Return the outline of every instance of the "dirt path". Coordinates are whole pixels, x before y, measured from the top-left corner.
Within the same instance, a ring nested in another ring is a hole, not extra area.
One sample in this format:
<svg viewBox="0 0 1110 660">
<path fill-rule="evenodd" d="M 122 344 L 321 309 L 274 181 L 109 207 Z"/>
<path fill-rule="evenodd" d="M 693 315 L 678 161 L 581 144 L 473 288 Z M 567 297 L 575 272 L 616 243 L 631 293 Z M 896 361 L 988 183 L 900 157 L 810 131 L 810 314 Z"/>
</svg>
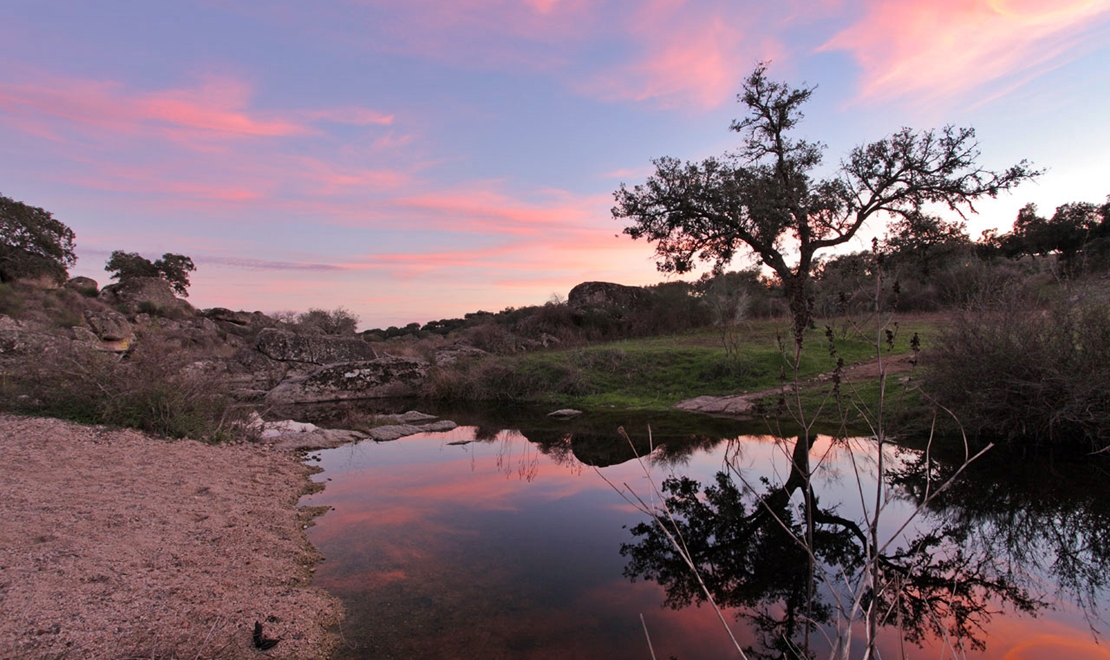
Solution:
<svg viewBox="0 0 1110 660">
<path fill-rule="evenodd" d="M 744 418 L 750 417 L 752 410 L 758 401 L 769 396 L 777 396 L 782 390 L 782 386 L 735 395 L 717 396 L 703 396 L 685 400 L 676 404 L 675 408 L 686 411 L 713 415 Z M 841 373 L 842 382 L 855 382 L 877 378 L 880 371 L 880 359 L 875 359 L 846 366 Z M 883 358 L 881 365 L 888 376 L 898 375 L 910 372 L 914 367 L 913 356 L 907 355 Z M 831 374 L 821 374 L 802 383 L 823 382 L 831 379 Z"/>
<path fill-rule="evenodd" d="M 115 431 L 52 420 L 0 416 L 0 625 L 0 658 L 321 658 L 335 642 L 326 629 L 340 619 L 341 605 L 325 593 L 307 586 L 319 557 L 302 533 L 309 516 L 295 506 L 308 485 L 310 469 L 290 454 L 252 446 L 210 446 L 191 441 L 166 442 L 131 431 Z M 284 639 L 266 653 L 254 649 L 251 636 L 256 621 L 263 622 L 265 637 Z"/>
</svg>

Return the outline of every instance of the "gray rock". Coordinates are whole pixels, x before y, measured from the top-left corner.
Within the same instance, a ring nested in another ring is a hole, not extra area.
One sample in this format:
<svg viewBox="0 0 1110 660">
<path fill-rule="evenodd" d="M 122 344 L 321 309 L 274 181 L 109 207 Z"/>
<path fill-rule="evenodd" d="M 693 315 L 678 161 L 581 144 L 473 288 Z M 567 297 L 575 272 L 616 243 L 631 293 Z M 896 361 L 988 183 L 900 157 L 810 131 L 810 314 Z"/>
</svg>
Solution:
<svg viewBox="0 0 1110 660">
<path fill-rule="evenodd" d="M 571 409 L 560 409 L 550 413 L 546 416 L 558 419 L 569 419 L 582 414 L 582 411 Z"/>
<path fill-rule="evenodd" d="M 76 326 L 71 329 L 75 340 L 79 342 L 92 344 L 99 343 L 100 339 L 91 329 L 83 326 Z"/>
<path fill-rule="evenodd" d="M 124 283 L 108 285 L 102 288 L 98 297 L 108 304 L 125 303 L 129 304 L 150 303 L 163 310 L 173 310 L 191 314 L 196 310 L 186 301 L 177 297 L 168 282 L 160 278 L 136 278 L 128 280 Z"/>
<path fill-rule="evenodd" d="M 301 362 L 320 365 L 365 360 L 374 360 L 378 356 L 369 343 L 357 337 L 320 335 L 304 335 L 274 328 L 268 328 L 259 333 L 256 345 L 258 351 L 270 358 L 279 361 Z"/>
<path fill-rule="evenodd" d="M 66 282 L 65 287 L 88 296 L 96 296 L 99 291 L 99 286 L 97 281 L 87 277 L 79 276 L 70 279 Z"/>
<path fill-rule="evenodd" d="M 386 357 L 373 360 L 341 363 L 322 367 L 302 377 L 289 378 L 280 383 L 266 395 L 266 402 L 275 405 L 410 396 L 415 395 L 428 376 L 428 363 L 420 358 Z"/>
<path fill-rule="evenodd" d="M 457 363 L 459 360 L 474 359 L 489 355 L 487 352 L 476 347 L 464 344 L 456 344 L 438 349 L 435 353 L 435 363 L 440 366 L 445 366 Z"/>
<path fill-rule="evenodd" d="M 436 416 L 413 410 L 414 411 L 408 411 L 400 415 L 400 419 L 403 423 L 412 424 L 423 422 L 427 422 L 438 418 Z"/>
<path fill-rule="evenodd" d="M 367 435 L 375 441 L 391 441 L 403 437 L 419 433 L 444 432 L 457 428 L 457 423 L 447 420 L 442 420 L 435 422 L 415 425 L 411 424 L 391 425 L 378 427 L 368 430 Z"/>
<path fill-rule="evenodd" d="M 317 429 L 310 432 L 285 434 L 278 437 L 263 440 L 276 449 L 308 451 L 333 448 L 367 439 L 366 435 L 357 431 L 338 429 Z"/>
<path fill-rule="evenodd" d="M 224 308 L 214 308 L 203 311 L 203 313 L 206 317 L 215 321 L 221 321 L 240 326 L 250 326 L 255 319 L 253 314 L 243 311 L 234 311 Z"/>
<path fill-rule="evenodd" d="M 23 324 L 6 315 L 0 315 L 0 354 L 14 354 L 23 352 L 27 348 L 27 344 Z"/>
<path fill-rule="evenodd" d="M 609 307 L 627 311 L 645 308 L 650 305 L 652 298 L 652 293 L 640 287 L 634 287 L 605 282 L 584 282 L 572 288 L 568 294 L 568 305 L 573 308 L 594 307 Z"/>
<path fill-rule="evenodd" d="M 112 310 L 97 311 L 93 310 L 85 310 L 84 315 L 86 321 L 98 338 L 104 341 L 121 341 L 132 337 L 132 326 L 122 314 Z"/>
<path fill-rule="evenodd" d="M 703 396 L 683 401 L 675 405 L 675 408 L 686 411 L 715 415 L 746 417 L 750 415 L 755 403 L 748 395 L 735 395 L 733 396 Z"/>
<path fill-rule="evenodd" d="M 377 424 L 414 424 L 431 421 L 437 419 L 437 416 L 431 415 L 414 410 L 408 411 L 402 414 L 389 414 L 373 415 L 373 421 Z"/>
</svg>

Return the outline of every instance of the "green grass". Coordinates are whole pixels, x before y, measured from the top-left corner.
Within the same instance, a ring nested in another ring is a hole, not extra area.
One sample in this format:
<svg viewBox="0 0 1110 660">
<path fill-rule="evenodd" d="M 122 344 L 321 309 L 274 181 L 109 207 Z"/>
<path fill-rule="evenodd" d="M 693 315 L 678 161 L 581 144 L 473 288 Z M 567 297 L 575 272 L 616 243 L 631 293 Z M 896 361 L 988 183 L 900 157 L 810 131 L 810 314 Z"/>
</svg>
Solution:
<svg viewBox="0 0 1110 660">
<path fill-rule="evenodd" d="M 475 399 L 499 398 L 594 409 L 664 410 L 685 399 L 706 395 L 731 395 L 773 388 L 794 377 L 792 365 L 793 347 L 786 325 L 780 322 L 762 321 L 745 324 L 736 354 L 727 356 L 718 331 L 701 331 L 682 335 L 606 342 L 579 348 L 547 351 L 495 358 L 498 368 L 486 368 L 473 389 Z M 803 381 L 833 370 L 837 359 L 831 356 L 824 326 L 807 333 L 797 375 Z M 836 353 L 847 365 L 875 358 L 877 329 L 867 330 L 870 339 L 839 326 L 834 329 Z M 901 322 L 894 339 L 893 354 L 910 352 L 910 337 L 917 331 L 925 343 L 933 325 L 928 319 Z M 884 339 L 882 351 L 889 351 Z"/>
</svg>

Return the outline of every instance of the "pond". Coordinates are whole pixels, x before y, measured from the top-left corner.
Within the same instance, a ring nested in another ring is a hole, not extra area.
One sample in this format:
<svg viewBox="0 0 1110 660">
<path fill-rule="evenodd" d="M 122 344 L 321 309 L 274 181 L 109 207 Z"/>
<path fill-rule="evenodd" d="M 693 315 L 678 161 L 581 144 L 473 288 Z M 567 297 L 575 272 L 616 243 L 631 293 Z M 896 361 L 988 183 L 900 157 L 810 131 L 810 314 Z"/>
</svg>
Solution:
<svg viewBox="0 0 1110 660">
<path fill-rule="evenodd" d="M 385 443 L 365 442 L 316 453 L 326 488 L 301 503 L 333 507 L 308 530 L 309 538 L 326 557 L 313 583 L 341 598 L 347 608 L 338 658 L 707 658 L 740 657 L 737 644 L 751 657 L 794 657 L 807 642 L 815 658 L 829 657 L 838 643 L 860 658 L 866 650 L 867 625 L 843 621 L 872 601 L 884 620 L 877 627 L 876 650 L 881 657 L 1062 658 L 1110 658 L 1100 641 L 1105 580 L 1110 566 L 1110 513 L 1104 475 L 1096 468 L 1034 465 L 1025 477 L 1009 462 L 982 460 L 956 476 L 948 489 L 913 516 L 925 492 L 948 479 L 955 467 L 888 444 L 884 451 L 883 507 L 877 528 L 881 597 L 871 600 L 868 520 L 874 515 L 877 454 L 872 440 L 817 438 L 809 454 L 813 469 L 812 534 L 807 534 L 805 488 L 788 491 L 793 443 L 729 423 L 689 417 L 653 421 L 651 440 L 645 420 L 611 418 L 530 424 L 472 419 L 452 432 L 420 435 Z M 706 602 L 704 589 L 644 509 L 658 511 L 667 496 L 680 538 L 723 616 Z M 616 430 L 625 425 L 635 449 Z"/>
</svg>

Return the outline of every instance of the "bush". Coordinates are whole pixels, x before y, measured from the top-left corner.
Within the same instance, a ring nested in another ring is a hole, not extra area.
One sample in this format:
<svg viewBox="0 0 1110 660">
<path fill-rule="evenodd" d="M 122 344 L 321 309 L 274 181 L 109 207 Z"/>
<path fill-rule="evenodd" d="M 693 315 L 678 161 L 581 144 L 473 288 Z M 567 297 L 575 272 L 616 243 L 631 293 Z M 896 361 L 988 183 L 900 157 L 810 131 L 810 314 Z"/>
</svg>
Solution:
<svg viewBox="0 0 1110 660">
<path fill-rule="evenodd" d="M 923 388 L 980 434 L 1029 444 L 1099 449 L 1110 443 L 1110 309 L 1089 292 L 1063 291 L 1049 303 L 1038 306 L 1027 291 L 1011 288 L 995 300 L 983 301 L 955 318 L 927 357 Z"/>
<path fill-rule="evenodd" d="M 147 314 L 151 316 L 159 316 L 161 312 L 161 308 L 157 304 L 152 301 L 145 300 L 139 302 L 136 308 L 138 313 Z"/>
<path fill-rule="evenodd" d="M 159 278 L 167 282 L 177 295 L 187 297 L 190 283 L 188 274 L 196 269 L 190 257 L 184 255 L 169 253 L 164 254 L 161 259 L 152 262 L 138 254 L 117 250 L 112 253 L 104 268 L 112 274 L 112 278 L 125 288 L 144 279 Z"/>
<path fill-rule="evenodd" d="M 14 318 L 20 317 L 24 309 L 24 305 L 22 299 L 14 289 L 13 284 L 0 282 L 0 314 L 10 316 Z"/>
<path fill-rule="evenodd" d="M 54 342 L 30 360 L 9 371 L 0 383 L 0 396 L 5 408 L 19 412 L 47 415 L 88 423 L 97 423 L 134 428 L 173 438 L 187 437 L 212 442 L 224 440 L 244 431 L 245 411 L 237 408 L 221 379 L 198 370 L 183 351 L 158 337 L 147 337 L 125 358 L 87 348 L 75 342 Z"/>
<path fill-rule="evenodd" d="M 353 335 L 357 329 L 359 317 L 343 307 L 339 307 L 333 310 L 312 309 L 297 316 L 295 324 L 298 330 L 316 334 L 333 335 Z"/>
<path fill-rule="evenodd" d="M 481 401 L 527 401 L 539 399 L 551 395 L 582 395 L 591 392 L 590 385 L 580 370 L 572 366 L 544 362 L 525 365 L 502 358 L 491 357 L 444 369 L 435 369 L 424 388 L 423 395 L 435 399 Z"/>
</svg>

